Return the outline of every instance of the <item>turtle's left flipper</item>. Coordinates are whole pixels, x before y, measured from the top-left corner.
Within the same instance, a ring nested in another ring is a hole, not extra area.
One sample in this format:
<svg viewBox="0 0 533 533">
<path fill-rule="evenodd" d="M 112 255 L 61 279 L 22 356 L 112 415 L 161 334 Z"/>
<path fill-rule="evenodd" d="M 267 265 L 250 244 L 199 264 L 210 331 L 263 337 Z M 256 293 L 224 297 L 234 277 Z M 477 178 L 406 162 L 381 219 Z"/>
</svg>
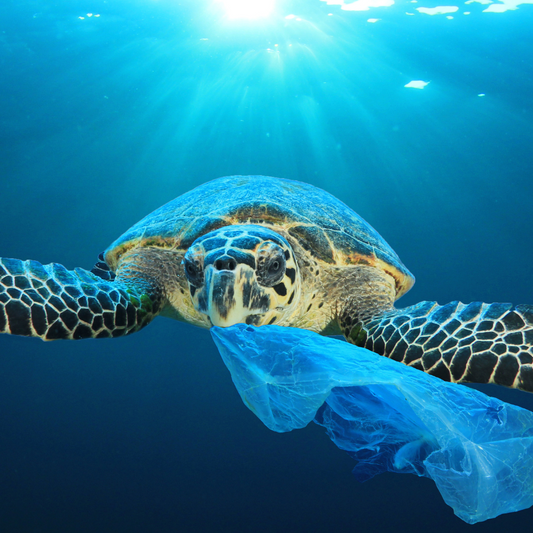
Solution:
<svg viewBox="0 0 533 533">
<path fill-rule="evenodd" d="M 446 380 L 456 382 L 491 383 L 533 392 L 533 306 L 525 305 L 472 303 L 467 305 L 455 302 L 440 306 L 434 302 L 423 302 L 408 308 L 395 310 L 355 326 L 347 337 L 348 341 Z"/>
<path fill-rule="evenodd" d="M 147 294 L 140 294 L 120 283 L 106 281 L 80 268 L 70 271 L 58 264 L 42 265 L 36 261 L 24 261 L 0 258 L 0 333 L 39 337 L 45 340 L 117 337 L 137 331 L 149 322 L 157 311 L 155 303 Z"/>
</svg>

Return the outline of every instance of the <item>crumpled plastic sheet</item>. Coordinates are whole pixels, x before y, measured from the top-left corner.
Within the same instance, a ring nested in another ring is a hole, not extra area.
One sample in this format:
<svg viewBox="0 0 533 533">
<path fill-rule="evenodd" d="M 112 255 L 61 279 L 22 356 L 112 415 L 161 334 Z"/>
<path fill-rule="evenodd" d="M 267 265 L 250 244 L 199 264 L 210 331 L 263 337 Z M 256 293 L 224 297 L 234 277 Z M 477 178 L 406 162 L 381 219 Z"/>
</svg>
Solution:
<svg viewBox="0 0 533 533">
<path fill-rule="evenodd" d="M 464 386 L 447 382 L 343 341 L 322 336 L 306 330 L 273 326 L 256 327 L 239 324 L 226 328 L 211 327 L 213 338 L 243 401 L 269 429 L 279 432 L 302 428 L 313 420 L 324 427 L 334 443 L 358 461 L 353 473 L 361 482 L 385 471 L 415 474 L 433 479 L 444 500 L 461 519 L 471 524 L 530 507 L 533 503 L 533 413 Z"/>
</svg>

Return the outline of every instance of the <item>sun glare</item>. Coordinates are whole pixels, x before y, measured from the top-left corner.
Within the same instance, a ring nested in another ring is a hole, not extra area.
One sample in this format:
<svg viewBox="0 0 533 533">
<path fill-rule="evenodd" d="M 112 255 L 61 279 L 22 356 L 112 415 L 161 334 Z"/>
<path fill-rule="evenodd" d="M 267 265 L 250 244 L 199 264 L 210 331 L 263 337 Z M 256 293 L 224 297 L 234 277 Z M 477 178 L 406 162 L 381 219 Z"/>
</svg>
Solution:
<svg viewBox="0 0 533 533">
<path fill-rule="evenodd" d="M 228 17 L 234 19 L 240 18 L 253 19 L 263 18 L 268 16 L 273 12 L 275 0 L 221 0 L 226 10 Z"/>
</svg>

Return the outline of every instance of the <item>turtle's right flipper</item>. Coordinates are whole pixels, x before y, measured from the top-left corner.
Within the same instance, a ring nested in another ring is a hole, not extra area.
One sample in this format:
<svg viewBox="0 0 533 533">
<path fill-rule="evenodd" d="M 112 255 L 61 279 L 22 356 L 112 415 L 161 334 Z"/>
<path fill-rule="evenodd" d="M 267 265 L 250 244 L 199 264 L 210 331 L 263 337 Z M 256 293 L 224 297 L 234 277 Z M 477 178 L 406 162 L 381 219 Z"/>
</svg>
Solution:
<svg viewBox="0 0 533 533">
<path fill-rule="evenodd" d="M 347 339 L 354 343 L 448 381 L 457 382 L 491 383 L 533 392 L 533 306 L 496 303 L 489 304 L 476 302 L 467 305 L 456 301 L 441 306 L 433 302 L 422 302 L 411 307 L 392 311 L 353 328 Z"/>
<path fill-rule="evenodd" d="M 70 271 L 58 264 L 43 265 L 34 260 L 0 259 L 0 333 L 39 337 L 46 340 L 117 337 L 137 331 L 147 324 L 154 317 L 155 311 L 153 303 L 148 295 L 137 294 L 129 288 L 115 282 L 106 281 L 80 268 Z"/>
</svg>

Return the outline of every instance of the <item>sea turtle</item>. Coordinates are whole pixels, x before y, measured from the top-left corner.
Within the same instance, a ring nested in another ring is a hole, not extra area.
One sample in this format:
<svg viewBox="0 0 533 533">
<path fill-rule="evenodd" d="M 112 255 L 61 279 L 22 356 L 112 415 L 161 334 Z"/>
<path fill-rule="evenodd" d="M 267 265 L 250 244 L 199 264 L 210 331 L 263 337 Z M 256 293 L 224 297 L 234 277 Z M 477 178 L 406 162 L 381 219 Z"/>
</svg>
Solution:
<svg viewBox="0 0 533 533">
<path fill-rule="evenodd" d="M 159 314 L 206 328 L 243 323 L 257 325 L 274 324 L 308 329 L 324 334 L 343 334 L 348 341 L 452 382 L 494 383 L 533 392 L 533 306 L 453 302 L 442 306 L 430 301 L 402 309 L 394 309 L 394 302 L 411 288 L 415 280 L 389 245 L 359 216 L 335 197 L 309 184 L 263 176 L 231 176 L 208 182 L 168 203 L 143 219 L 107 248 L 91 272 L 79 268 L 69 271 L 59 264 L 42 265 L 33 260 L 0 259 L 0 332 L 37 337 L 47 340 L 117 337 L 138 331 Z"/>
</svg>

